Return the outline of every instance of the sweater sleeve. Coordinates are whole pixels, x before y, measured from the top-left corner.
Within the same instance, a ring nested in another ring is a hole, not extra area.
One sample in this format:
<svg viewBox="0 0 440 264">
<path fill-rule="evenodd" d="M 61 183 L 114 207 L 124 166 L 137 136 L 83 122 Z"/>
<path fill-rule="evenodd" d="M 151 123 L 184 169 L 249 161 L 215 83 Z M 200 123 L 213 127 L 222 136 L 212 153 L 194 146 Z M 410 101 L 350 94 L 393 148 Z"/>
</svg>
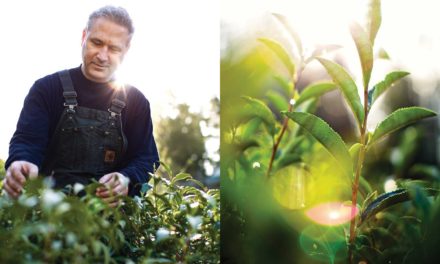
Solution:
<svg viewBox="0 0 440 264">
<path fill-rule="evenodd" d="M 9 151 L 9 156 L 5 164 L 5 168 L 7 169 L 13 161 L 22 160 L 34 163 L 36 165 L 41 169 L 41 165 L 43 160 L 48 142 L 49 118 L 49 112 L 47 99 L 43 95 L 40 83 L 38 81 L 34 83 L 24 101 L 23 107 L 21 111 L 15 132 L 10 142 Z"/>
<path fill-rule="evenodd" d="M 148 181 L 150 177 L 150 173 L 153 173 L 159 166 L 159 158 L 157 149 L 153 134 L 153 127 L 149 104 L 143 95 L 138 95 L 136 99 L 137 103 L 127 105 L 131 108 L 127 110 L 124 132 L 127 138 L 128 145 L 127 150 L 123 164 L 125 165 L 118 171 L 130 179 L 129 190 L 129 196 L 139 195 L 142 185 Z"/>
</svg>

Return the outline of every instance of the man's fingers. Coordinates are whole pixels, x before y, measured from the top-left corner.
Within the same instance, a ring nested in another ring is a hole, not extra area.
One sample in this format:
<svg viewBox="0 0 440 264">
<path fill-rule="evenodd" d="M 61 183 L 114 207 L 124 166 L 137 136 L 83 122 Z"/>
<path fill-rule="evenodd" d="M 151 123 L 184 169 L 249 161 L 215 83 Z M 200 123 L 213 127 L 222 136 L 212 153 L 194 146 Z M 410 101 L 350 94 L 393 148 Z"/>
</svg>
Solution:
<svg viewBox="0 0 440 264">
<path fill-rule="evenodd" d="M 129 178 L 121 174 L 118 174 L 118 182 L 128 189 L 128 187 L 130 180 Z"/>
<path fill-rule="evenodd" d="M 14 178 L 14 180 L 22 185 L 26 182 L 27 177 L 32 178 L 36 178 L 38 175 L 38 168 L 35 164 L 25 161 L 14 161 L 7 170 L 7 172 L 6 176 L 9 177 L 9 176 Z"/>
<path fill-rule="evenodd" d="M 118 195 L 123 195 L 124 193 L 124 188 L 125 190 L 124 186 L 123 186 L 120 184 L 118 185 L 113 189 L 113 193 L 117 194 Z"/>
<path fill-rule="evenodd" d="M 117 173 L 109 173 L 100 178 L 99 182 L 105 185 L 103 186 L 105 187 L 99 187 L 97 190 L 97 192 L 103 192 L 107 190 L 116 188 L 120 183 Z"/>
<path fill-rule="evenodd" d="M 121 204 L 121 195 L 116 193 L 111 194 L 110 192 L 104 192 L 106 193 L 102 193 L 99 195 L 105 203 L 106 203 L 111 207 L 116 207 Z"/>
<path fill-rule="evenodd" d="M 6 177 L 7 178 L 13 178 L 14 180 L 18 182 L 22 185 L 26 182 L 26 178 L 25 175 L 23 175 L 21 168 L 22 167 L 12 166 L 7 170 Z"/>
<path fill-rule="evenodd" d="M 102 198 L 106 198 L 111 196 L 115 196 L 116 194 L 114 190 L 112 189 L 114 188 L 108 189 L 102 189 L 102 188 L 96 192 L 96 195 Z"/>
<path fill-rule="evenodd" d="M 20 174 L 16 176 L 14 176 L 14 168 L 11 169 L 13 170 L 7 170 L 5 177 L 4 184 L 9 187 L 9 189 L 15 190 L 13 191 L 16 193 L 21 193 L 22 187 L 25 181 L 25 177 L 24 176 Z"/>
<path fill-rule="evenodd" d="M 100 197 L 104 198 L 124 194 L 123 190 L 124 188 L 121 184 L 117 184 L 115 187 L 111 188 L 98 190 L 96 194 Z"/>
<path fill-rule="evenodd" d="M 111 175 L 107 174 L 103 176 L 99 179 L 99 183 L 105 184 L 107 182 L 111 179 Z"/>
<path fill-rule="evenodd" d="M 119 173 L 115 172 L 114 173 L 110 173 L 103 176 L 102 178 L 98 181 L 106 186 L 100 187 L 96 190 L 96 195 L 101 198 L 106 202 L 109 206 L 114 207 L 118 206 L 120 203 L 121 196 L 126 196 L 128 193 L 128 178 Z"/>
<path fill-rule="evenodd" d="M 21 184 L 17 182 L 11 177 L 7 178 L 6 177 L 5 184 L 5 185 L 9 187 L 15 191 L 15 192 L 20 193 L 22 189 L 22 185 Z"/>
<path fill-rule="evenodd" d="M 105 186 L 98 187 L 96 191 L 97 193 L 100 192 L 105 192 L 106 190 L 114 188 L 114 184 L 115 184 L 112 178 L 110 177 L 108 178 L 103 176 L 100 180 L 99 182 L 103 184 Z M 102 178 L 102 182 L 101 180 Z"/>
<path fill-rule="evenodd" d="M 27 175 L 30 179 L 34 179 L 38 177 L 38 173 L 39 171 L 37 166 L 33 164 L 29 163 L 24 166 L 25 167 L 27 171 Z"/>
<path fill-rule="evenodd" d="M 6 181 L 3 186 L 3 188 L 7 193 L 7 194 L 13 198 L 17 198 L 20 194 L 21 193 L 17 192 L 8 185 Z"/>
<path fill-rule="evenodd" d="M 101 177 L 99 180 L 100 183 L 107 185 L 107 184 L 112 182 L 115 181 L 116 177 L 117 176 L 113 173 L 109 173 L 111 174 L 107 174 Z"/>
<path fill-rule="evenodd" d="M 105 191 L 100 191 L 96 192 L 96 195 L 99 197 L 103 198 L 107 198 L 113 196 L 111 192 L 108 190 L 103 190 Z"/>
<path fill-rule="evenodd" d="M 123 184 L 121 184 L 120 187 L 117 187 L 121 189 L 118 190 L 118 194 L 119 193 L 124 196 L 127 196 L 128 194 L 128 186 L 127 186 Z"/>
</svg>

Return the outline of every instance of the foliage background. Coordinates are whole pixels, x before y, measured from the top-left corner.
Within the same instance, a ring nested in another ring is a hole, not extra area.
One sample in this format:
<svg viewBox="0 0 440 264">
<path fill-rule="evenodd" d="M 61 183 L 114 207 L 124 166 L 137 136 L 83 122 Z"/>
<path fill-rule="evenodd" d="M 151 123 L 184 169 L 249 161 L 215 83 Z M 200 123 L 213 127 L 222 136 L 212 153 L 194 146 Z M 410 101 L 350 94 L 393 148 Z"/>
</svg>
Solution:
<svg viewBox="0 0 440 264">
<path fill-rule="evenodd" d="M 174 114 L 171 116 L 165 116 L 156 124 L 155 131 L 155 135 L 161 160 L 169 166 L 173 171 L 180 172 L 186 172 L 192 175 L 196 179 L 202 182 L 209 187 L 219 188 L 220 184 L 220 178 L 219 171 L 220 167 L 219 146 L 219 134 L 220 104 L 218 98 L 211 98 L 211 111 L 204 113 L 191 111 L 191 107 L 185 103 L 174 106 Z"/>
</svg>

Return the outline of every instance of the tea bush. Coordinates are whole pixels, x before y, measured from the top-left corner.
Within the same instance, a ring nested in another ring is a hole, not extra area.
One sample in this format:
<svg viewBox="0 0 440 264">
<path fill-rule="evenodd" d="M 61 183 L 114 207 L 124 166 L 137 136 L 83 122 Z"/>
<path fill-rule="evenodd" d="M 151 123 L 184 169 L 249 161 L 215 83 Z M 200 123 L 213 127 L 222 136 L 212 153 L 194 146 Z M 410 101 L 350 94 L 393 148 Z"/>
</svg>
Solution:
<svg viewBox="0 0 440 264">
<path fill-rule="evenodd" d="M 12 200 L 4 195 L 0 198 L 0 263 L 219 263 L 220 216 L 219 191 L 214 189 L 209 190 L 203 187 L 181 186 L 177 184 L 183 182 L 200 184 L 188 174 L 180 173 L 174 176 L 168 169 L 168 177 L 163 177 L 156 173 L 152 177 L 149 183 L 144 186 L 142 195 L 133 198 L 125 197 L 122 205 L 116 208 L 110 208 L 93 194 L 100 183 L 94 183 L 86 187 L 79 185 L 72 186 L 71 191 L 76 194 L 85 190 L 85 196 L 67 195 L 50 187 L 50 182 L 46 179 L 31 180 L 26 183 L 25 190 L 18 200 Z"/>
</svg>

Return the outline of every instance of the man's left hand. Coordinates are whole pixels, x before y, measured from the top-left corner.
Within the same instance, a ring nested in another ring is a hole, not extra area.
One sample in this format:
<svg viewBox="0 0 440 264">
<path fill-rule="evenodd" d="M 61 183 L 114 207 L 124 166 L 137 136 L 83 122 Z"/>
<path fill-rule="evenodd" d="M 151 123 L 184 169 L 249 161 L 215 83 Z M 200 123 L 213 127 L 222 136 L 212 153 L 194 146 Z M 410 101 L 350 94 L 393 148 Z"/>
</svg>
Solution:
<svg viewBox="0 0 440 264">
<path fill-rule="evenodd" d="M 116 172 L 112 172 L 103 176 L 99 180 L 100 183 L 104 184 L 104 187 L 99 187 L 96 191 L 96 195 L 102 198 L 105 202 L 109 204 L 110 207 L 116 207 L 120 202 L 120 196 L 128 196 L 128 187 L 129 179 L 120 173 Z"/>
</svg>

